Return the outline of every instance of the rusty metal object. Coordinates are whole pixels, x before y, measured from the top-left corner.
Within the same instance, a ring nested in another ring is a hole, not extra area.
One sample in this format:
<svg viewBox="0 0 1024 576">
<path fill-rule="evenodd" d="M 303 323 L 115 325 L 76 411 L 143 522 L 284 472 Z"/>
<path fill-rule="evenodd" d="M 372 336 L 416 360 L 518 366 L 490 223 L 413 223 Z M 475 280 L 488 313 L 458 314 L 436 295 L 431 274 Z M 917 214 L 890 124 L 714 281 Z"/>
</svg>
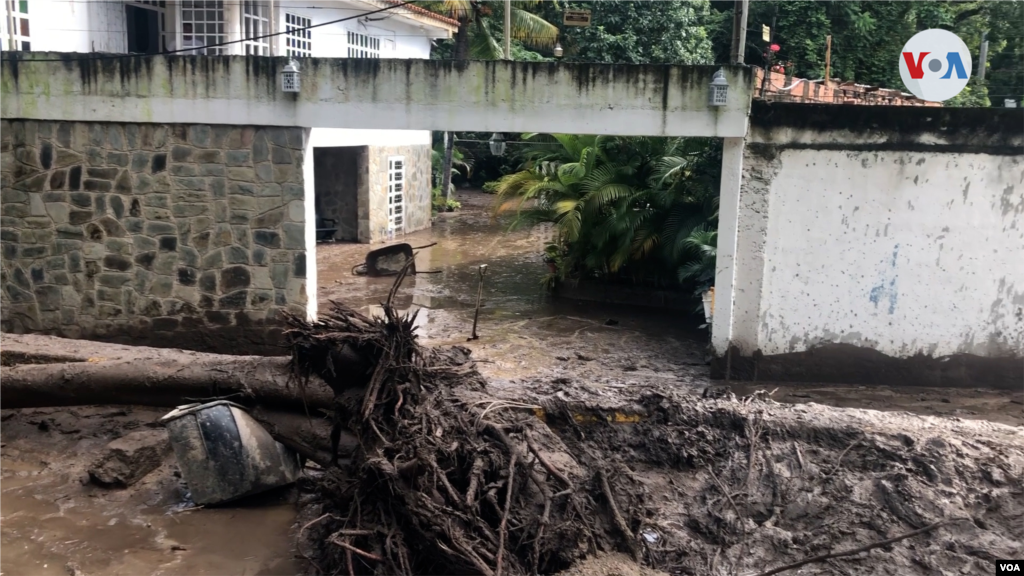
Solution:
<svg viewBox="0 0 1024 576">
<path fill-rule="evenodd" d="M 406 243 L 401 243 L 370 251 L 366 256 L 366 262 L 367 275 L 371 277 L 391 276 L 399 274 L 408 261 L 414 258 L 412 246 Z M 410 267 L 410 272 L 415 273 L 415 262 Z"/>
<path fill-rule="evenodd" d="M 373 250 L 367 253 L 364 265 L 353 268 L 353 274 L 375 277 L 393 276 L 399 274 L 409 260 L 413 260 L 415 255 L 412 251 L 431 247 L 437 244 L 436 242 L 424 246 L 414 247 L 406 243 L 396 244 Z M 415 261 L 407 273 L 416 274 Z"/>
</svg>

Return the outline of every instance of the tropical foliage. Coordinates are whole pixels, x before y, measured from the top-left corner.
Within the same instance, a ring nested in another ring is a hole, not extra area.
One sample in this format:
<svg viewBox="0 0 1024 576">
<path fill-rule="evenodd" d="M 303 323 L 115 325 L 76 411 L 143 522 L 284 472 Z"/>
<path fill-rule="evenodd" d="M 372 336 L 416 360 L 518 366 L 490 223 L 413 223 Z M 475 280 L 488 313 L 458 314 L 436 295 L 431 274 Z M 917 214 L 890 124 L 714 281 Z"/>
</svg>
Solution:
<svg viewBox="0 0 1024 576">
<path fill-rule="evenodd" d="M 585 136 L 527 134 L 522 136 L 535 144 L 522 151 L 523 169 L 500 179 L 494 186 L 498 214 L 513 214 L 512 228 L 551 222 L 555 230 L 554 242 L 547 252 L 547 260 L 555 265 L 560 280 L 589 277 L 654 286 L 676 286 L 680 283 L 697 290 L 713 283 L 717 214 L 720 147 L 714 142 L 702 139 Z"/>
<path fill-rule="evenodd" d="M 550 22 L 562 22 L 562 9 L 589 9 L 592 15 L 592 24 L 588 27 L 563 27 L 561 38 L 564 54 L 563 61 L 571 62 L 630 64 L 710 64 L 714 62 L 712 46 L 709 36 L 710 3 L 706 0 L 601 0 L 585 2 L 542 3 L 538 8 L 541 15 Z"/>
<path fill-rule="evenodd" d="M 452 176 L 459 175 L 465 178 L 470 178 L 473 168 L 473 159 L 468 156 L 466 152 L 458 147 L 454 147 L 453 151 L 451 171 Z M 444 163 L 444 144 L 435 143 L 431 151 L 431 162 L 434 187 L 443 193 L 442 186 Z M 449 194 L 454 191 L 454 183 L 449 183 Z"/>
<path fill-rule="evenodd" d="M 475 59 L 484 60 L 495 60 L 504 58 L 501 33 L 504 19 L 504 2 L 476 0 L 439 0 L 420 3 L 424 7 L 457 20 L 461 24 L 452 44 L 441 47 L 435 57 L 459 60 Z M 523 47 L 547 50 L 553 48 L 558 39 L 559 29 L 537 13 L 542 4 L 557 5 L 557 2 L 544 2 L 540 0 L 516 0 L 511 9 L 511 35 L 514 42 L 513 57 L 518 60 L 534 60 L 543 58 Z"/>
<path fill-rule="evenodd" d="M 775 59 L 790 63 L 787 72 L 799 77 L 814 79 L 823 78 L 825 69 L 825 37 L 832 35 L 831 75 L 833 79 L 903 90 L 897 63 L 903 44 L 917 32 L 931 28 L 948 29 L 961 37 L 971 51 L 976 69 L 983 32 L 989 42 L 987 76 L 982 84 L 974 77 L 964 93 L 945 104 L 975 106 L 1002 105 L 1003 98 L 1021 98 L 1024 94 L 1024 4 L 1020 0 L 1001 2 L 983 1 L 850 1 L 767 0 L 750 3 L 745 61 L 753 65 L 764 65 L 765 44 L 760 35 L 761 25 L 774 25 L 774 43 L 781 47 Z M 708 28 L 714 48 L 716 62 L 728 62 L 732 31 L 733 2 L 714 2 Z"/>
</svg>

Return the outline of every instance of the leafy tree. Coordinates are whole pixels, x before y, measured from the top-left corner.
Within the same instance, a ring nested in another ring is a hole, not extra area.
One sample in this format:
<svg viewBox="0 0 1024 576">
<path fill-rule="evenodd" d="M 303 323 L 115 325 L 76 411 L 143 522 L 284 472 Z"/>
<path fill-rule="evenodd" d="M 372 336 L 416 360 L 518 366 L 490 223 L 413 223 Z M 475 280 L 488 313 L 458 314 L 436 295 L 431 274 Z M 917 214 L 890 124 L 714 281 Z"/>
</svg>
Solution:
<svg viewBox="0 0 1024 576">
<path fill-rule="evenodd" d="M 485 60 L 495 60 L 504 58 L 501 32 L 504 20 L 504 3 L 499 1 L 471 0 L 437 0 L 422 3 L 423 7 L 448 16 L 459 22 L 459 29 L 452 43 L 440 49 L 440 54 L 446 54 L 456 60 L 480 59 Z M 543 3 L 539 0 L 519 0 L 512 4 L 510 32 L 522 55 L 527 56 L 524 46 L 540 49 L 551 49 L 558 40 L 559 29 L 531 10 Z"/>
<path fill-rule="evenodd" d="M 682 282 L 691 287 L 704 286 L 713 279 L 714 237 L 701 234 L 716 227 L 720 148 L 706 139 L 552 135 L 523 135 L 537 144 L 523 152 L 523 169 L 500 179 L 495 186 L 497 213 L 514 213 L 513 228 L 548 222 L 554 224 L 557 236 L 553 258 L 562 279 L 598 276 L 610 280 L 671 287 Z M 710 276 L 706 273 L 710 257 Z"/>
<path fill-rule="evenodd" d="M 709 64 L 713 62 L 711 42 L 705 26 L 709 17 L 709 2 L 705 0 L 630 1 L 620 0 L 602 0 L 590 2 L 543 3 L 539 11 L 549 22 L 561 22 L 563 9 L 589 9 L 593 15 L 590 27 L 563 27 L 561 38 L 565 61 L 573 62 L 629 64 Z"/>
<path fill-rule="evenodd" d="M 949 101 L 947 105 L 987 106 L 989 87 L 994 87 L 999 96 L 1024 93 L 1024 54 L 1020 30 L 1024 29 L 1024 2 L 1017 0 L 1003 2 L 975 1 L 846 1 L 766 0 L 750 3 L 745 61 L 753 65 L 764 65 L 765 43 L 759 35 L 761 25 L 771 25 L 774 21 L 773 42 L 782 47 L 775 59 L 792 63 L 788 71 L 797 76 L 812 79 L 823 78 L 825 65 L 825 37 L 832 35 L 832 79 L 904 90 L 897 63 L 901 48 L 909 38 L 919 31 L 931 28 L 951 30 L 964 40 L 973 55 L 976 69 L 982 33 L 986 31 L 989 42 L 989 76 L 983 85 L 974 79 L 960 96 Z M 716 61 L 728 61 L 730 46 L 733 2 L 712 2 L 717 15 L 708 20 L 715 46 Z"/>
</svg>

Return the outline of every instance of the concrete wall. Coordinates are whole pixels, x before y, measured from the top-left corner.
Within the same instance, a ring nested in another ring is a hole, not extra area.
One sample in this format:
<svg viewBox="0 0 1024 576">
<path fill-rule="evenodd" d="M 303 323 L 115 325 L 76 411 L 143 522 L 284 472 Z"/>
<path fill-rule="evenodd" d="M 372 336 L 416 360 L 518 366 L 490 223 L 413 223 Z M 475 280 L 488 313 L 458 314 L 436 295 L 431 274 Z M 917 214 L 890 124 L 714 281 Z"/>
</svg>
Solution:
<svg viewBox="0 0 1024 576">
<path fill-rule="evenodd" d="M 735 204 L 722 197 L 723 232 L 735 217 L 735 250 L 719 263 L 714 334 L 715 351 L 722 356 L 715 373 L 740 378 L 948 385 L 1020 387 L 1024 374 L 1024 161 L 1022 110 L 850 107 L 755 103 L 751 134 L 743 159 L 741 192 Z M 721 288 L 732 284 L 731 299 Z M 719 250 L 729 250 L 727 238 Z"/>
<path fill-rule="evenodd" d="M 32 332 L 238 352 L 265 350 L 277 341 L 284 309 L 300 315 L 307 311 L 306 216 L 303 164 L 305 137 L 303 129 L 190 125 L 15 121 L 3 120 L 0 129 L 2 140 L 2 285 L 0 309 L 3 331 Z"/>
<path fill-rule="evenodd" d="M 127 39 L 124 1 L 70 0 L 29 0 L 32 47 L 34 51 L 73 52 L 107 52 L 122 53 L 127 51 Z M 455 27 L 399 8 L 383 20 L 368 21 L 354 20 L 319 27 L 311 30 L 313 54 L 318 57 L 347 57 L 347 30 L 387 40 L 381 51 L 382 58 L 429 58 L 431 39 L 447 38 Z M 284 30 L 284 15 L 288 13 L 310 18 L 315 25 L 382 8 L 386 4 L 365 1 L 314 0 L 275 0 L 276 31 Z M 225 27 L 228 41 L 241 39 L 241 0 L 224 0 Z M 180 3 L 170 0 L 167 4 L 165 26 L 168 43 L 175 41 L 179 33 L 178 18 Z M 285 54 L 285 35 L 270 40 L 277 43 L 277 54 Z M 227 53 L 244 54 L 242 44 L 225 46 Z"/>
<path fill-rule="evenodd" d="M 422 18 L 412 19 L 409 10 L 397 9 L 390 14 L 384 12 L 368 21 L 358 19 L 321 26 L 311 30 L 313 55 L 322 58 L 348 58 L 348 46 L 347 35 L 349 31 L 381 39 L 380 58 L 429 59 L 431 44 L 433 38 L 448 38 L 450 34 L 447 28 L 439 26 L 431 20 Z M 334 0 L 278 0 L 275 5 L 278 22 L 284 22 L 286 12 L 310 19 L 313 25 L 318 25 L 382 8 L 367 2 L 349 2 Z M 285 54 L 284 36 L 279 39 L 278 54 Z"/>
<path fill-rule="evenodd" d="M 12 55 L 2 65 L 0 116 L 7 118 L 149 122 L 189 122 L 251 125 L 273 117 L 275 124 L 327 128 L 512 132 L 538 131 L 625 135 L 745 137 L 753 75 L 749 68 L 725 67 L 730 89 L 727 106 L 708 106 L 709 85 L 717 67 L 648 65 L 602 65 L 520 62 L 464 62 L 417 60 L 302 59 L 302 91 L 297 94 L 280 91 L 280 74 L 287 60 L 281 58 L 159 56 L 142 59 L 86 60 L 70 54 L 33 53 Z"/>
<path fill-rule="evenodd" d="M 31 43 L 33 51 L 76 52 L 126 52 L 127 42 L 124 2 L 97 2 L 85 0 L 28 0 Z M 3 12 L 5 19 L 4 26 L 6 30 L 6 1 Z"/>
</svg>

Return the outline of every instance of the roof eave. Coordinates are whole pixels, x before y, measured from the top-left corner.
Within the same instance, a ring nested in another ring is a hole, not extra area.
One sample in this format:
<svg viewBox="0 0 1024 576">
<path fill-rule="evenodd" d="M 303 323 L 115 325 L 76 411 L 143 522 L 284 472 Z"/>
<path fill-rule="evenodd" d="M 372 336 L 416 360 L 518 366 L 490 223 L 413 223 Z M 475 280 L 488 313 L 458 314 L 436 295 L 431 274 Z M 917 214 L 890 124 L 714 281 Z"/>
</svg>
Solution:
<svg viewBox="0 0 1024 576">
<path fill-rule="evenodd" d="M 434 28 L 444 33 L 430 35 L 435 38 L 449 38 L 458 31 L 459 26 L 457 21 L 410 4 L 402 7 L 402 11 L 398 13 L 399 17 L 412 21 L 424 27 Z M 392 8 L 401 3 L 401 0 L 359 0 L 362 2 L 380 8 Z"/>
</svg>

